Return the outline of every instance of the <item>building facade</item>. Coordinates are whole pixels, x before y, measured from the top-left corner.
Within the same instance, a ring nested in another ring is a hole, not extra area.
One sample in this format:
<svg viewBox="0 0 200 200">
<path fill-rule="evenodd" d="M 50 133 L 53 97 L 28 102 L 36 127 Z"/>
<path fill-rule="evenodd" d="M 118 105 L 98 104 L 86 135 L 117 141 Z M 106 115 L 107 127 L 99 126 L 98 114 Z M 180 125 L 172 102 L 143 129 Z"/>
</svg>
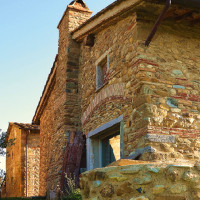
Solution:
<svg viewBox="0 0 200 200">
<path fill-rule="evenodd" d="M 73 1 L 67 8 L 58 26 L 59 32 L 59 41 L 58 54 L 56 58 L 39 103 L 34 117 L 33 118 L 33 123 L 40 125 L 40 135 L 41 139 L 40 144 L 41 151 L 40 164 L 40 195 L 44 196 L 48 193 L 52 198 L 59 192 L 59 188 L 63 164 L 65 150 L 67 141 L 68 141 L 70 133 L 82 130 L 81 129 L 79 95 L 78 90 L 79 50 L 79 45 L 71 38 L 71 31 L 73 30 L 86 21 L 90 17 L 92 13 L 82 1 Z"/>
<path fill-rule="evenodd" d="M 8 144 L 6 150 L 7 153 L 6 158 L 6 197 L 30 197 L 39 195 L 39 174 L 40 152 L 40 141 L 39 126 L 29 124 L 15 123 L 9 123 L 7 134 L 7 138 Z"/>
<path fill-rule="evenodd" d="M 87 168 L 91 169 L 105 166 L 113 161 L 112 156 L 123 158 L 129 156 L 133 159 L 146 160 L 174 161 L 178 160 L 196 162 L 199 158 L 199 106 L 199 88 L 198 84 L 199 64 L 199 17 L 195 18 L 193 13 L 200 13 L 188 5 L 173 4 L 167 13 L 152 42 L 147 48 L 144 44 L 157 18 L 162 11 L 164 4 L 152 1 L 116 1 L 77 29 L 72 34 L 72 38 L 80 44 L 79 81 L 79 88 L 81 103 L 81 114 L 82 130 L 87 136 Z M 118 153 L 114 152 L 110 139 L 118 143 Z M 105 157 L 105 148 L 108 152 L 112 151 L 110 157 Z M 93 38 L 93 44 L 86 43 Z"/>
<path fill-rule="evenodd" d="M 200 81 L 199 77 L 200 53 L 200 30 L 199 23 L 200 17 L 197 5 L 185 4 L 178 0 L 171 6 L 165 16 L 150 45 L 145 47 L 145 42 L 150 33 L 155 22 L 165 6 L 164 1 L 118 0 L 91 18 L 92 13 L 84 2 L 80 0 L 75 0 L 68 6 L 58 26 L 59 32 L 59 43 L 58 52 L 33 119 L 33 124 L 40 125 L 40 195 L 53 199 L 59 191 L 60 180 L 63 169 L 63 162 L 67 141 L 71 140 L 72 133 L 83 132 L 87 139 L 87 170 L 106 166 L 114 161 L 124 158 L 130 158 L 136 160 L 168 162 L 186 162 L 194 163 L 199 161 L 200 149 L 199 129 L 200 125 Z"/>
</svg>

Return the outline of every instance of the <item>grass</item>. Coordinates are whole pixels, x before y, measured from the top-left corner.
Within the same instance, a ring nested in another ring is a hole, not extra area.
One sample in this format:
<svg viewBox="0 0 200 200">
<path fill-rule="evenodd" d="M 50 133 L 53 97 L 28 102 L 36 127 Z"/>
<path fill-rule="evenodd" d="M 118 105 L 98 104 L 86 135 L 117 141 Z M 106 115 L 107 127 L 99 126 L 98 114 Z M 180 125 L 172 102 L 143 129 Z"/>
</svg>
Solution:
<svg viewBox="0 0 200 200">
<path fill-rule="evenodd" d="M 33 199 L 38 200 L 43 200 L 47 198 L 34 197 L 32 198 L 18 197 L 1 197 L 0 199 L 5 200 L 35 200 Z"/>
<path fill-rule="evenodd" d="M 80 189 L 76 189 L 75 191 L 67 196 L 62 198 L 62 200 L 82 200 L 82 197 L 80 193 Z"/>
</svg>

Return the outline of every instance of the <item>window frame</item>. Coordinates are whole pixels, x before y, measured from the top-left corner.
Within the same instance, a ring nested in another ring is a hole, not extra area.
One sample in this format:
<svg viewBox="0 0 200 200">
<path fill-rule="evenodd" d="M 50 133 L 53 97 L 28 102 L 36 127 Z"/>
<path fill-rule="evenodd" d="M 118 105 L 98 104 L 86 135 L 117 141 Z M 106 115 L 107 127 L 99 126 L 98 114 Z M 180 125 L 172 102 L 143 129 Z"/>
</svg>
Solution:
<svg viewBox="0 0 200 200">
<path fill-rule="evenodd" d="M 99 91 L 102 87 L 108 83 L 108 81 L 107 79 L 104 83 L 103 71 L 103 68 L 102 63 L 105 59 L 107 66 L 106 74 L 107 72 L 107 75 L 110 68 L 110 63 L 109 54 L 111 51 L 111 49 L 108 49 L 104 54 L 100 56 L 98 60 L 95 62 L 96 70 L 96 91 Z"/>
<path fill-rule="evenodd" d="M 118 125 L 119 125 L 120 141 L 120 159 L 124 157 L 124 151 L 123 132 L 123 128 L 124 124 L 123 115 L 121 115 L 121 116 L 111 121 L 92 131 L 88 133 L 87 142 L 87 170 L 91 170 L 97 168 L 102 167 L 102 139 L 109 135 L 111 135 L 114 133 L 112 132 L 106 135 L 105 134 L 110 128 L 115 127 Z M 115 128 L 114 132 L 116 130 Z"/>
</svg>

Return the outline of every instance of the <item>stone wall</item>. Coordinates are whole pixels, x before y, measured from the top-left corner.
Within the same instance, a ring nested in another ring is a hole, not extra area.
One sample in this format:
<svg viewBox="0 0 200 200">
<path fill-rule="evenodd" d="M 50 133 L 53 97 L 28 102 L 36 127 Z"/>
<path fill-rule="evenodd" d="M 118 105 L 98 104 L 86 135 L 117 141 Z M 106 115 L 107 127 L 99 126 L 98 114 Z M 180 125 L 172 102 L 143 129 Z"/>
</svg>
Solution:
<svg viewBox="0 0 200 200">
<path fill-rule="evenodd" d="M 54 66 L 56 69 L 55 76 L 55 80 L 53 88 L 49 89 L 50 93 L 47 97 L 47 104 L 44 105 L 44 109 L 40 118 L 41 136 L 41 142 L 40 181 L 40 195 L 45 196 L 47 192 L 48 198 L 54 199 L 60 191 L 60 182 L 64 157 L 64 154 L 68 137 L 70 132 L 80 130 L 80 106 L 78 92 L 78 72 L 79 68 L 78 64 L 79 58 L 79 44 L 72 40 L 70 33 L 76 28 L 90 17 L 91 13 L 88 9 L 82 8 L 80 4 L 75 2 L 75 4 L 68 6 L 58 26 L 59 32 L 59 38 L 58 55 Z"/>
<path fill-rule="evenodd" d="M 115 20 L 105 22 L 104 26 L 101 30 L 94 33 L 95 41 L 93 47 L 87 47 L 83 41 L 81 45 L 80 74 L 79 79 L 80 83 L 81 103 L 83 131 L 87 135 L 88 133 L 118 117 L 123 115 L 124 124 L 123 129 L 124 156 L 133 155 L 140 155 L 139 159 L 144 160 L 176 160 L 178 159 L 195 161 L 199 159 L 199 107 L 199 71 L 198 66 L 200 65 L 199 48 L 200 44 L 199 31 L 199 24 L 188 21 L 192 18 L 183 17 L 185 10 L 176 6 L 172 7 L 165 20 L 159 28 L 154 39 L 149 47 L 145 47 L 144 43 L 156 19 L 157 14 L 161 11 L 162 7 L 158 4 L 154 4 L 146 2 L 139 5 L 130 12 L 125 13 Z M 109 55 L 109 68 L 107 74 L 107 82 L 98 91 L 96 87 L 96 67 L 99 59 L 104 55 Z M 177 15 L 182 15 L 178 19 Z M 177 20 L 181 18 L 181 23 Z"/>
<path fill-rule="evenodd" d="M 6 196 L 9 197 L 19 197 L 24 196 L 25 193 L 24 192 L 25 185 L 24 184 L 24 177 L 22 173 L 21 175 L 21 167 L 22 169 L 21 162 L 21 131 L 17 126 L 13 126 L 9 135 L 8 141 L 15 138 L 14 145 L 10 146 L 9 145 L 6 149 L 7 153 L 6 158 Z"/>
<path fill-rule="evenodd" d="M 131 142 L 127 144 L 127 149 L 138 148 L 145 146 L 150 146 L 155 147 L 155 152 L 152 159 L 165 160 L 171 160 L 181 158 L 184 160 L 199 160 L 199 150 L 198 146 L 199 140 L 199 99 L 199 72 L 198 67 L 200 63 L 199 50 L 197 47 L 200 45 L 199 27 L 196 23 L 191 27 L 188 23 L 187 19 L 182 19 L 182 23 L 179 25 L 177 20 L 171 22 L 167 21 L 164 22 L 157 33 L 155 38 L 149 47 L 144 47 L 144 42 L 153 24 L 142 21 L 138 24 L 138 43 L 137 50 L 138 54 L 132 67 L 133 72 L 139 84 L 135 89 L 137 96 L 144 96 L 147 100 L 136 99 L 136 105 L 133 105 L 133 112 L 129 120 L 133 122 L 132 124 L 137 123 L 138 115 L 143 115 L 143 125 L 147 120 L 148 124 L 147 131 L 154 137 L 169 137 L 166 135 L 174 135 L 174 141 L 172 142 L 160 139 L 155 139 L 149 140 L 144 137 L 139 139 L 139 133 L 134 133 L 129 136 L 134 138 L 134 143 Z M 149 158 L 144 156 L 145 157 L 141 158 L 145 160 Z M 179 13 L 184 12 L 180 8 Z M 169 143 L 167 144 L 160 144 L 162 143 Z M 159 152 L 161 150 L 164 154 Z"/>
<path fill-rule="evenodd" d="M 53 135 L 54 137 L 54 122 L 55 118 L 54 105 L 54 101 L 55 93 L 54 88 L 53 88 L 49 98 L 48 101 L 48 102 L 44 110 L 40 119 L 40 175 L 39 173 L 40 185 L 39 192 L 40 196 L 46 196 L 47 186 L 47 181 L 50 163 L 55 161 L 51 158 L 50 157 L 50 153 L 55 154 L 55 151 L 53 151 L 52 140 Z"/>
<path fill-rule="evenodd" d="M 33 132 L 32 130 L 31 134 L 28 134 L 27 139 L 27 165 L 28 169 L 27 174 L 27 188 L 28 186 L 27 196 L 39 196 L 39 187 L 40 189 L 39 182 L 40 163 L 40 133 L 38 132 Z M 26 134 L 25 132 L 24 134 Z"/>
<path fill-rule="evenodd" d="M 40 155 L 40 138 L 39 129 L 35 130 L 28 129 L 24 129 L 20 126 L 26 126 L 26 124 L 10 123 L 8 130 L 8 136 L 7 140 L 9 141 L 8 145 L 6 149 L 7 154 L 6 161 L 6 197 L 14 197 L 39 196 L 39 177 Z M 11 143 L 12 138 L 15 140 Z"/>
<path fill-rule="evenodd" d="M 86 135 L 90 131 L 113 119 L 118 117 L 123 114 L 126 116 L 131 109 L 130 109 L 132 98 L 132 94 L 125 94 L 126 84 L 130 78 L 129 75 L 129 71 L 127 74 L 127 68 L 130 67 L 132 59 L 136 56 L 136 36 L 137 32 L 136 27 L 136 15 L 132 15 L 107 28 L 95 35 L 95 43 L 93 47 L 86 47 L 83 42 L 81 48 L 80 71 L 80 87 L 81 99 L 82 117 L 83 131 Z M 96 92 L 96 61 L 107 51 L 109 51 L 109 69 L 108 73 L 109 79 L 106 85 L 102 88 Z"/>
<path fill-rule="evenodd" d="M 90 17 L 91 13 L 87 10 L 82 10 L 78 8 L 75 4 L 74 6 L 68 6 L 68 7 L 61 20 L 58 27 L 59 31 L 58 65 L 56 73 L 55 94 L 55 100 L 54 104 L 55 112 L 54 132 L 55 136 L 52 141 L 52 145 L 56 153 L 51 156 L 55 162 L 49 165 L 49 175 L 48 183 L 51 190 L 50 194 L 50 198 L 54 198 L 55 194 L 59 192 L 60 181 L 63 163 L 64 157 L 64 153 L 66 146 L 66 142 L 68 138 L 70 132 L 80 130 L 80 120 L 79 109 L 78 93 L 77 89 L 78 81 L 77 83 L 78 74 L 79 66 L 78 68 L 79 48 L 79 44 L 73 41 L 71 38 L 70 32 L 81 24 Z"/>
<path fill-rule="evenodd" d="M 129 156 L 142 160 L 175 160 L 180 159 L 194 162 L 199 159 L 199 98 L 199 72 L 198 67 L 200 62 L 199 51 L 199 24 L 192 20 L 194 27 L 189 26 L 187 21 L 196 16 L 194 12 L 187 20 L 186 11 L 173 6 L 149 47 L 145 47 L 144 43 L 156 19 L 157 14 L 161 13 L 162 5 L 146 2 L 132 6 L 123 13 L 110 17 L 110 20 L 106 20 L 98 27 L 90 31 L 84 39 L 80 37 L 77 41 L 72 40 L 74 31 L 90 17 L 91 13 L 87 8 L 74 0 L 67 8 L 58 26 L 59 32 L 59 43 L 58 54 L 55 65 L 55 81 L 47 96 L 47 102 L 43 107 L 43 111 L 39 119 L 41 127 L 41 150 L 40 195 L 47 194 L 52 200 L 59 191 L 60 179 L 66 142 L 70 133 L 82 130 L 86 135 L 109 122 L 122 116 L 120 127 L 123 156 Z M 104 75 L 105 82 L 100 88 L 96 88 L 98 64 L 106 60 L 109 67 Z M 87 38 L 94 39 L 94 46 L 87 44 Z M 181 23 L 175 19 L 180 19 L 181 14 Z"/>
<path fill-rule="evenodd" d="M 122 161 L 118 161 L 115 166 L 101 168 L 86 172 L 81 175 L 81 179 L 80 183 L 81 187 L 81 191 L 83 199 L 92 200 L 152 200 L 195 200 L 200 199 L 200 187 L 199 183 L 200 177 L 200 165 L 182 164 L 177 163 L 175 164 L 162 164 L 147 162 L 126 160 Z"/>
</svg>

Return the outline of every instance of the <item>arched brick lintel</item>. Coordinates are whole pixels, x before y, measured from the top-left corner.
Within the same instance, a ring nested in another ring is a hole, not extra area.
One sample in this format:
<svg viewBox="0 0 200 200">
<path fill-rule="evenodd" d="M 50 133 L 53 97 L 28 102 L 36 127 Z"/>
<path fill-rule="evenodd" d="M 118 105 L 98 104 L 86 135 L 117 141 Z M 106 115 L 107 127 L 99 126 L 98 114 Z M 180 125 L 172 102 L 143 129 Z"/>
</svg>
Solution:
<svg viewBox="0 0 200 200">
<path fill-rule="evenodd" d="M 82 123 L 83 125 L 86 124 L 90 117 L 94 112 L 96 110 L 103 104 L 108 101 L 119 100 L 124 100 L 129 101 L 130 99 L 125 97 L 124 93 L 125 83 L 118 83 L 116 84 L 108 85 L 107 87 L 103 88 L 98 92 L 94 98 L 90 103 L 86 110 L 83 114 L 81 118 Z"/>
</svg>

